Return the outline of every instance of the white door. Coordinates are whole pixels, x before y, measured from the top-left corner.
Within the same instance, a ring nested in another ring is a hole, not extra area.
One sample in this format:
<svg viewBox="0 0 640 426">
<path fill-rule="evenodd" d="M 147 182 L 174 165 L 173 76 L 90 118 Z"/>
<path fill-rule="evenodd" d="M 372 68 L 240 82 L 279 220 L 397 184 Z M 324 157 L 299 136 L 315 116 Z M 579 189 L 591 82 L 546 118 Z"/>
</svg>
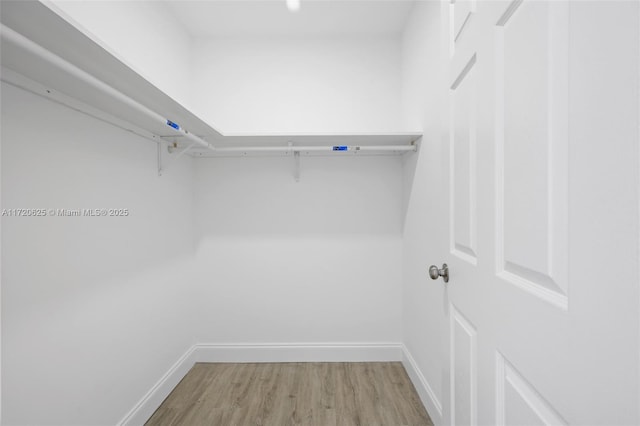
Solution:
<svg viewBox="0 0 640 426">
<path fill-rule="evenodd" d="M 459 425 L 474 424 L 522 425 L 545 424 L 638 424 L 640 420 L 639 380 L 638 189 L 638 150 L 639 10 L 637 1 L 457 1 L 445 7 L 449 29 L 449 119 L 447 137 L 449 145 L 448 183 L 449 193 L 449 251 L 438 261 L 449 263 L 450 281 L 447 285 L 449 380 L 445 387 L 443 422 Z"/>
</svg>

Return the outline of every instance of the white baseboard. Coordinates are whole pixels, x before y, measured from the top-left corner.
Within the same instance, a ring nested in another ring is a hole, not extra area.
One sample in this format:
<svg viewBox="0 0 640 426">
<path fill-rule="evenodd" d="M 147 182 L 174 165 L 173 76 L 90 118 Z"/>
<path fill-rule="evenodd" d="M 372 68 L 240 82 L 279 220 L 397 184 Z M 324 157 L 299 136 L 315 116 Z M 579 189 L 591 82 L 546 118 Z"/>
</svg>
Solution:
<svg viewBox="0 0 640 426">
<path fill-rule="evenodd" d="M 303 343 L 301 344 L 198 344 L 196 352 L 197 362 L 336 362 L 364 362 L 387 361 L 402 361 L 402 346 L 398 343 Z"/>
<path fill-rule="evenodd" d="M 402 362 L 408 375 L 417 391 L 420 398 L 435 425 L 442 425 L 442 405 L 435 393 L 423 375 L 416 362 L 406 346 L 402 345 L 403 358 Z"/>
<path fill-rule="evenodd" d="M 195 364 L 195 352 L 196 346 L 192 346 L 178 359 L 162 377 L 141 399 L 124 417 L 118 424 L 118 426 L 143 425 L 151 416 L 175 387 Z"/>
<path fill-rule="evenodd" d="M 191 347 L 164 375 L 118 424 L 118 426 L 126 426 L 143 425 L 193 366 L 197 362 L 234 362 L 238 363 L 249 362 L 368 362 L 403 361 L 403 346 L 399 343 L 302 343 L 300 344 L 197 344 Z"/>
</svg>

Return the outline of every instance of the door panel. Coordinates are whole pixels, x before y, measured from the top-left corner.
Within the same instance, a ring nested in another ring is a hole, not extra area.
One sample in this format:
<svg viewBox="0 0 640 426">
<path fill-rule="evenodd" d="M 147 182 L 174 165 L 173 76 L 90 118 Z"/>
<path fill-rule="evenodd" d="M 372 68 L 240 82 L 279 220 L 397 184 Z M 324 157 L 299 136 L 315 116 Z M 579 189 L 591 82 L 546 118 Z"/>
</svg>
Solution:
<svg viewBox="0 0 640 426">
<path fill-rule="evenodd" d="M 449 308 L 450 316 L 450 327 L 451 381 L 450 386 L 452 402 L 451 413 L 451 424 L 464 425 L 473 425 L 477 423 L 477 332 L 474 326 L 466 320 L 463 316 L 452 304 Z"/>
<path fill-rule="evenodd" d="M 567 293 L 567 202 L 568 90 L 568 3 L 562 2 L 523 1 L 510 3 L 495 27 L 496 61 L 496 270 L 498 277 L 566 310 L 568 302 Z"/>
<path fill-rule="evenodd" d="M 476 10 L 476 0 L 452 0 L 450 8 L 451 14 L 451 32 L 450 30 L 452 44 L 461 39 L 467 28 L 467 24 L 471 21 L 471 18 Z"/>
<path fill-rule="evenodd" d="M 505 425 L 563 425 L 567 424 L 542 396 L 530 385 L 499 352 L 496 358 L 496 424 L 500 426 Z"/>
<path fill-rule="evenodd" d="M 475 10 L 476 2 L 475 0 L 460 0 L 452 2 L 453 28 L 453 33 L 452 33 L 454 41 L 461 37 L 462 34 L 465 27 L 472 15 Z"/>
<path fill-rule="evenodd" d="M 451 87 L 451 113 L 450 193 L 451 206 L 450 229 L 450 243 L 452 253 L 474 265 L 476 264 L 476 186 L 477 179 L 476 172 L 476 147 L 475 108 L 471 107 L 475 104 L 476 80 L 474 76 L 473 68 L 475 61 L 474 54 L 456 77 Z"/>
</svg>

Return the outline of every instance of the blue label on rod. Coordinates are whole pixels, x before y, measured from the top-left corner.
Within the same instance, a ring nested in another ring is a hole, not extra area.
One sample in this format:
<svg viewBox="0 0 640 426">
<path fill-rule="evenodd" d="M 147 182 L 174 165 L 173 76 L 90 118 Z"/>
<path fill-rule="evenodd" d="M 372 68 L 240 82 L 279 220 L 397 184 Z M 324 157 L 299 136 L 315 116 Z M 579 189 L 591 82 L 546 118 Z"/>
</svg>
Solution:
<svg viewBox="0 0 640 426">
<path fill-rule="evenodd" d="M 178 130 L 180 129 L 180 126 L 176 123 L 173 122 L 169 120 L 168 119 L 166 124 L 175 129 Z"/>
<path fill-rule="evenodd" d="M 348 146 L 333 146 L 333 151 L 346 151 L 348 150 Z"/>
</svg>

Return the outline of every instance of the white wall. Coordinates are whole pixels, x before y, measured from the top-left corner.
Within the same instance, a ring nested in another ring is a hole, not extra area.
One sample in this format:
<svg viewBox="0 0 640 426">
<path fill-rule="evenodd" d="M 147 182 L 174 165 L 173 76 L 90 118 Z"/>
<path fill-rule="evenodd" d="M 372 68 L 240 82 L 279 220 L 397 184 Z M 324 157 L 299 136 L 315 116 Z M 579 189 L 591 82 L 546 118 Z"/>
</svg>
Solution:
<svg viewBox="0 0 640 426">
<path fill-rule="evenodd" d="M 386 131 L 400 129 L 403 123 L 401 108 L 400 41 L 398 36 L 388 35 L 315 36 L 295 37 L 286 36 L 222 37 L 214 39 L 192 39 L 187 30 L 173 18 L 167 5 L 157 1 L 104 1 L 50 0 L 53 7 L 87 31 L 118 57 L 151 82 L 223 132 L 313 132 Z"/>
<path fill-rule="evenodd" d="M 196 225 L 199 234 L 196 271 L 203 319 L 198 335 L 206 343 L 400 342 L 401 295 L 402 163 L 400 158 L 349 157 L 341 158 L 302 157 L 302 180 L 297 184 L 293 178 L 293 160 L 288 157 L 204 159 L 196 160 Z M 400 44 L 397 36 L 322 38 L 249 37 L 196 40 L 193 53 L 193 105 L 198 114 L 225 132 L 313 132 L 386 131 L 400 129 Z"/>
<path fill-rule="evenodd" d="M 170 9 L 163 2 L 142 0 L 130 1 L 113 1 L 101 0 L 89 1 L 67 0 L 48 0 L 49 4 L 67 19 L 88 32 L 113 54 L 157 87 L 185 106 L 190 107 L 191 78 L 190 65 L 191 38 L 188 32 L 171 15 Z"/>
<path fill-rule="evenodd" d="M 195 112 L 223 132 L 312 132 L 386 131 L 400 129 L 402 124 L 400 106 L 400 46 L 398 37 L 387 36 L 299 37 L 258 36 L 247 38 L 227 38 L 195 40 L 192 57 L 193 87 L 192 99 Z"/>
<path fill-rule="evenodd" d="M 320 158 L 305 157 L 301 159 L 301 179 L 297 184 L 292 175 L 292 159 L 288 157 L 260 158 L 196 159 L 196 226 L 200 234 L 197 258 L 198 293 L 203 315 L 198 335 L 205 343 L 400 342 L 401 296 L 401 236 L 402 164 L 399 158 L 366 157 Z"/>
<path fill-rule="evenodd" d="M 443 100 L 446 85 L 442 83 L 444 67 L 440 65 L 445 58 L 441 58 L 442 29 L 440 12 L 441 2 L 416 2 L 404 34 L 402 47 L 403 69 L 403 98 L 404 114 L 408 123 L 414 127 L 418 122 L 424 130 L 420 151 L 417 156 L 406 157 L 404 185 L 407 189 L 405 200 L 406 214 L 403 236 L 403 342 L 415 361 L 437 401 L 442 402 L 446 399 L 444 383 L 446 375 L 443 349 L 447 347 L 448 342 L 443 332 L 446 304 L 445 285 L 428 279 L 427 272 L 430 264 L 440 265 L 443 261 L 441 253 L 448 253 L 448 247 L 439 246 L 448 238 L 448 211 L 445 174 L 448 157 L 446 151 L 448 145 L 443 138 L 443 131 L 448 113 L 437 106 L 446 104 Z M 437 424 L 441 424 L 435 404 L 427 400 L 426 405 L 430 415 Z"/>
<path fill-rule="evenodd" d="M 3 424 L 40 424 L 81 425 L 116 424 L 194 341 L 190 314 L 191 296 L 188 260 L 193 254 L 191 218 L 193 201 L 191 164 L 186 158 L 161 178 L 157 177 L 155 145 L 104 123 L 3 83 L 2 88 L 2 208 L 129 208 L 129 217 L 2 217 L 2 386 Z"/>
</svg>

